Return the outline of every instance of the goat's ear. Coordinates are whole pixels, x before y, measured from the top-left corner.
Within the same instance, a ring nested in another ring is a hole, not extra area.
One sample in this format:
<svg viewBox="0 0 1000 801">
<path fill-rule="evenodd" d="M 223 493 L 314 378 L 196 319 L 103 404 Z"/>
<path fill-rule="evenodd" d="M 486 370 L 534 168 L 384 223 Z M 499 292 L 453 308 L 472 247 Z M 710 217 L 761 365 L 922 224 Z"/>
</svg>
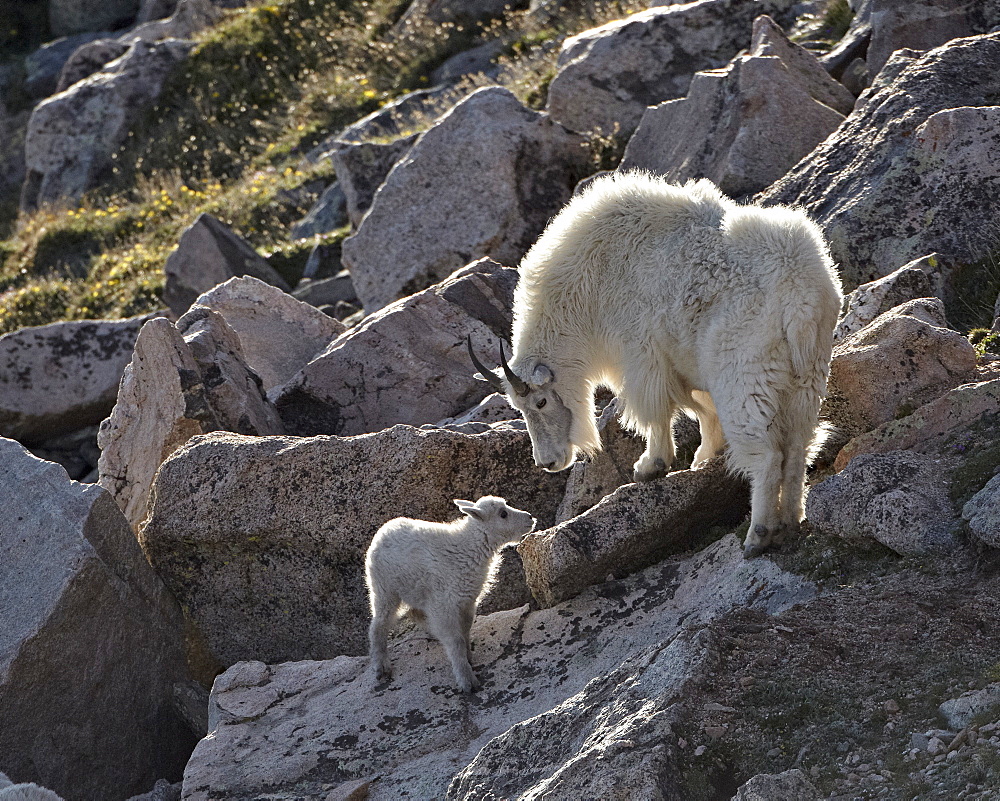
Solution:
<svg viewBox="0 0 1000 801">
<path fill-rule="evenodd" d="M 459 499 L 454 499 L 453 502 L 463 514 L 478 520 L 483 520 L 482 515 L 480 510 L 476 507 L 475 503 L 467 500 Z"/>
<path fill-rule="evenodd" d="M 554 380 L 554 376 L 550 368 L 546 365 L 540 363 L 535 367 L 531 377 L 531 383 L 537 386 L 542 386 L 553 381 Z"/>
</svg>

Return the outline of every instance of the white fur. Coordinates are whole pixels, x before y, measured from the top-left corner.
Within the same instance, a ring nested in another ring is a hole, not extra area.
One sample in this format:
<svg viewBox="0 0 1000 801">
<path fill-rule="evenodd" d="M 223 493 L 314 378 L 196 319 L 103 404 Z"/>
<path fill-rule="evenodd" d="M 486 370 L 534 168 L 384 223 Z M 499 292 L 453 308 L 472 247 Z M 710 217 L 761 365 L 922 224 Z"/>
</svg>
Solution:
<svg viewBox="0 0 1000 801">
<path fill-rule="evenodd" d="M 643 173 L 623 173 L 599 177 L 556 216 L 523 260 L 514 302 L 512 370 L 529 384 L 526 396 L 507 391 L 510 402 L 525 415 L 537 464 L 551 470 L 565 469 L 577 453 L 600 450 L 593 397 L 596 385 L 610 386 L 623 404 L 623 422 L 647 440 L 646 450 L 635 466 L 636 480 L 654 479 L 668 470 L 674 458 L 671 422 L 680 410 L 698 417 L 703 436 L 693 464 L 697 468 L 728 445 L 729 466 L 749 476 L 754 491 L 747 554 L 757 553 L 800 522 L 807 451 L 815 435 L 820 402 L 825 393 L 835 326 L 841 304 L 840 284 L 821 233 L 802 211 L 785 207 L 742 206 L 727 198 L 708 180 L 676 185 Z"/>
<path fill-rule="evenodd" d="M 388 633 L 407 610 L 414 610 L 424 615 L 429 632 L 441 642 L 450 660 L 459 690 L 468 692 L 480 686 L 471 668 L 470 633 L 477 603 L 489 589 L 499 562 L 499 552 L 507 543 L 517 543 L 532 530 L 536 521 L 529 513 L 509 507 L 503 498 L 485 495 L 476 502 L 454 500 L 465 516 L 447 524 L 404 518 L 391 519 L 378 530 L 367 552 L 365 568 L 373 619 L 369 631 L 370 653 L 377 678 L 384 679 L 391 677 L 387 648 Z"/>
</svg>

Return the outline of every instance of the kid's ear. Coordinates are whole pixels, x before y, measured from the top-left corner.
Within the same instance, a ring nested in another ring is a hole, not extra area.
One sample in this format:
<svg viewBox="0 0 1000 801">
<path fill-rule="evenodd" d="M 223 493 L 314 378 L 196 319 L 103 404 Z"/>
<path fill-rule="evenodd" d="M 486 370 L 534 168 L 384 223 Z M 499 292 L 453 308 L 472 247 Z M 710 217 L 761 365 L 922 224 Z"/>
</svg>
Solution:
<svg viewBox="0 0 1000 801">
<path fill-rule="evenodd" d="M 472 518 L 479 520 L 483 519 L 480 511 L 473 502 L 461 499 L 454 499 L 453 502 L 459 509 L 464 514 Z"/>
</svg>

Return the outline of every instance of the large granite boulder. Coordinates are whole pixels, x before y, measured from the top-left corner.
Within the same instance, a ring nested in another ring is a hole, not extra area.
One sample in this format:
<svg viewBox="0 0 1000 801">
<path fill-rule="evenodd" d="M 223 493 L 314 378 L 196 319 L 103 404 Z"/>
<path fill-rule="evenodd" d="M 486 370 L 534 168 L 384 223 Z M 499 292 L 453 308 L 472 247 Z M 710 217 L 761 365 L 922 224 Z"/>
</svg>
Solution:
<svg viewBox="0 0 1000 801">
<path fill-rule="evenodd" d="M 21 198 L 21 209 L 30 210 L 44 203 L 75 200 L 104 179 L 113 165 L 113 156 L 124 143 L 132 126 L 155 101 L 172 71 L 185 59 L 193 46 L 191 42 L 170 39 L 156 43 L 137 42 L 122 56 L 109 64 L 101 71 L 40 103 L 33 111 L 29 122 L 25 146 L 27 176 Z"/>
<path fill-rule="evenodd" d="M 17 782 L 38 782 L 70 801 L 117 801 L 149 788 L 159 777 L 178 777 L 196 740 L 172 705 L 173 686 L 186 676 L 180 609 L 144 558 L 127 523 L 109 494 L 102 488 L 70 481 L 61 467 L 34 457 L 13 440 L 0 439 L 0 592 L 0 768 Z"/>
<path fill-rule="evenodd" d="M 757 199 L 764 203 L 803 204 L 823 227 L 847 288 L 881 277 L 916 258 L 935 251 L 951 261 L 974 261 L 991 246 L 992 200 L 1000 191 L 1000 162 L 990 156 L 1000 144 L 1000 46 L 1000 33 L 956 40 L 922 55 L 900 50 L 891 59 L 857 107 L 837 131 Z"/>
<path fill-rule="evenodd" d="M 300 301 L 272 285 L 251 276 L 230 279 L 199 296 L 191 310 L 203 307 L 219 313 L 238 336 L 246 365 L 260 377 L 264 390 L 270 397 L 345 330 L 343 324 L 316 309 L 313 305 Z M 177 326 L 183 329 L 183 317 Z"/>
<path fill-rule="evenodd" d="M 151 321 L 140 330 L 131 362 L 125 369 L 114 410 L 102 424 L 97 438 L 101 451 L 98 482 L 110 492 L 135 530 L 146 517 L 149 489 L 161 462 L 193 436 L 215 430 L 230 430 L 238 433 L 268 435 L 284 432 L 276 411 L 264 394 L 259 377 L 247 367 L 237 335 L 217 312 L 198 306 L 176 327 L 163 317 Z"/>
<path fill-rule="evenodd" d="M 200 295 L 234 277 L 251 276 L 286 291 L 291 289 L 277 272 L 244 240 L 218 219 L 203 212 L 182 235 L 177 247 L 169 256 L 164 267 L 165 277 L 164 300 L 176 316 L 180 316 L 197 300 Z"/>
<path fill-rule="evenodd" d="M 707 176 L 731 196 L 745 196 L 764 189 L 780 177 L 840 125 L 855 100 L 843 86 L 831 78 L 810 53 L 790 42 L 770 18 L 763 16 L 755 19 L 750 53 L 736 58 L 723 69 L 695 73 L 686 98 L 666 101 L 647 110 L 626 149 L 619 169 L 641 169 L 665 176 L 674 183 Z"/>
<path fill-rule="evenodd" d="M 950 461 L 906 451 L 858 456 L 841 472 L 812 487 L 807 497 L 806 514 L 812 527 L 821 532 L 850 539 L 872 538 L 902 555 L 916 556 L 951 550 L 955 545 L 954 532 L 960 519 L 951 501 Z"/>
<path fill-rule="evenodd" d="M 557 66 L 558 71 L 548 89 L 547 110 L 554 120 L 577 132 L 595 130 L 627 136 L 635 130 L 647 106 L 686 95 L 695 71 L 722 67 L 750 43 L 752 21 L 760 14 L 769 14 L 784 23 L 793 0 L 700 0 L 682 5 L 654 7 L 569 38 L 563 43 Z"/>
<path fill-rule="evenodd" d="M 24 328 L 0 337 L 0 436 L 16 439 L 27 444 L 36 444 L 100 422 L 113 407 L 122 375 L 129 360 L 140 329 L 149 316 L 144 315 L 123 320 L 63 322 L 43 326 Z"/>
<path fill-rule="evenodd" d="M 486 259 L 458 271 L 442 283 L 388 306 L 340 336 L 284 386 L 276 404 L 289 432 L 302 435 L 323 434 L 351 435 L 381 430 L 397 423 L 420 425 L 462 413 L 490 393 L 488 385 L 475 379 L 465 340 L 470 334 L 485 358 L 499 360 L 499 341 L 507 337 L 516 272 Z"/>
<path fill-rule="evenodd" d="M 586 512 L 554 527 L 526 537 L 518 547 L 530 591 L 542 605 L 551 606 L 611 577 L 620 578 L 661 560 L 666 554 L 690 548 L 698 536 L 714 526 L 735 526 L 749 512 L 749 490 L 745 481 L 727 470 L 721 458 L 700 469 L 673 472 L 654 482 L 623 485 Z"/>
<path fill-rule="evenodd" d="M 716 660 L 718 642 L 695 628 L 740 605 L 776 612 L 815 594 L 810 583 L 780 570 L 768 559 L 744 561 L 739 544 L 731 535 L 700 554 L 654 566 L 635 576 L 594 588 L 556 607 L 530 612 L 527 607 L 478 618 L 472 629 L 473 665 L 485 686 L 471 700 L 452 690 L 449 666 L 438 643 L 419 631 L 393 641 L 389 647 L 396 675 L 388 686 L 375 686 L 365 656 L 268 666 L 257 661 L 237 664 L 217 679 L 210 704 L 211 736 L 200 743 L 184 774 L 185 801 L 233 801 L 270 794 L 315 798 L 365 783 L 369 799 L 600 798 L 683 798 L 676 782 L 678 704 L 694 679 Z"/>
<path fill-rule="evenodd" d="M 858 332 L 846 338 L 834 348 L 830 371 L 829 393 L 823 408 L 824 416 L 845 431 L 854 434 L 870 430 L 890 420 L 903 416 L 974 377 L 976 365 L 975 349 L 966 337 L 948 328 L 942 302 L 936 298 L 925 298 L 905 303 L 881 315 Z"/>
<path fill-rule="evenodd" d="M 565 476 L 547 474 L 534 467 L 527 433 L 501 424 L 482 434 L 468 435 L 446 430 L 418 430 L 404 425 L 361 437 L 255 438 L 219 433 L 196 437 L 162 464 L 155 478 L 149 517 L 139 535 L 144 551 L 199 628 L 211 653 L 225 666 L 245 658 L 278 661 L 366 653 L 369 612 L 363 570 L 364 553 L 379 525 L 399 515 L 435 520 L 456 519 L 452 499 L 500 494 L 516 507 L 530 510 L 542 526 L 550 526 L 565 484 Z"/>
<path fill-rule="evenodd" d="M 569 133 L 547 116 L 524 107 L 508 90 L 493 86 L 472 93 L 424 133 L 386 179 L 354 236 L 343 242 L 343 264 L 350 270 L 358 296 L 369 313 L 433 284 L 474 259 L 488 256 L 506 264 L 515 264 L 571 194 L 572 188 L 582 175 L 586 156 L 583 138 Z"/>
<path fill-rule="evenodd" d="M 778 774 L 760 774 L 750 779 L 739 788 L 731 801 L 818 801 L 822 796 L 800 769 L 791 769 Z"/>
</svg>

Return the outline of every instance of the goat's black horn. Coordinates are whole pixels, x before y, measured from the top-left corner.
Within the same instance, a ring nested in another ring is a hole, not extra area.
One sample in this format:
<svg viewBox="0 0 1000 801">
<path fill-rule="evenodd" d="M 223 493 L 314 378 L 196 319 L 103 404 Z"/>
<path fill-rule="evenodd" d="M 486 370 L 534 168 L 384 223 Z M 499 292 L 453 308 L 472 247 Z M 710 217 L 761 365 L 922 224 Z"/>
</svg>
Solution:
<svg viewBox="0 0 1000 801">
<path fill-rule="evenodd" d="M 500 352 L 501 364 L 508 382 L 517 395 L 522 396 L 526 396 L 530 391 L 527 383 L 514 373 L 509 366 L 504 354 L 503 343 L 501 339 L 500 346 Z"/>
<path fill-rule="evenodd" d="M 471 334 L 467 338 L 467 346 L 470 357 L 475 367 L 478 371 L 494 389 L 502 394 L 506 394 L 506 389 L 500 376 L 493 371 L 486 368 L 475 355 L 471 340 Z"/>
</svg>

